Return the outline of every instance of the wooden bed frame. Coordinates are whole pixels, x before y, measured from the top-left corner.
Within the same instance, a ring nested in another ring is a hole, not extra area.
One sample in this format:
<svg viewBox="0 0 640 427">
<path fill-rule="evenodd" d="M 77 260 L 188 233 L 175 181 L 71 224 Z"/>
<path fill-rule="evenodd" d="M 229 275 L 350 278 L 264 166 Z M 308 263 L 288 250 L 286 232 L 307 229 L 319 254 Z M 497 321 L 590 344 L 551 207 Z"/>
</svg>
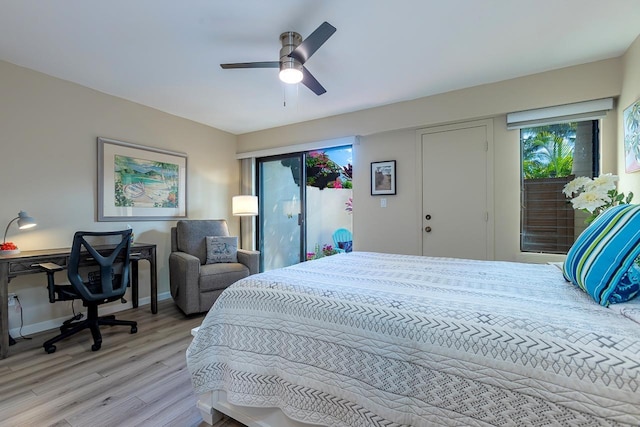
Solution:
<svg viewBox="0 0 640 427">
<path fill-rule="evenodd" d="M 320 427 L 319 425 L 300 422 L 292 419 L 287 416 L 278 408 L 241 407 L 228 402 L 224 391 L 212 391 L 212 392 L 201 394 L 198 398 L 197 407 L 200 411 L 204 422 L 211 425 L 221 420 L 225 415 L 250 427 Z"/>
</svg>

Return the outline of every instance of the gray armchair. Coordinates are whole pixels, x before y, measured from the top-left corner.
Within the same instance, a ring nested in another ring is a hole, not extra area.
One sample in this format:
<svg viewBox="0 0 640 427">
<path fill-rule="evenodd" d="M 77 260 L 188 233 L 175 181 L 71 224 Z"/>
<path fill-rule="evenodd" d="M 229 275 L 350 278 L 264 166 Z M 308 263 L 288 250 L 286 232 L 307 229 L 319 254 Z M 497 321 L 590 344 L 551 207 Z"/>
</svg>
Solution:
<svg viewBox="0 0 640 427">
<path fill-rule="evenodd" d="M 186 314 L 205 312 L 209 310 L 219 295 L 226 287 L 243 278 L 258 272 L 259 268 L 259 252 L 238 249 L 237 254 L 238 263 L 222 263 L 206 264 L 207 257 L 206 236 L 229 236 L 226 220 L 180 220 L 171 230 L 171 253 L 169 257 L 170 287 L 171 294 L 178 307 Z"/>
</svg>

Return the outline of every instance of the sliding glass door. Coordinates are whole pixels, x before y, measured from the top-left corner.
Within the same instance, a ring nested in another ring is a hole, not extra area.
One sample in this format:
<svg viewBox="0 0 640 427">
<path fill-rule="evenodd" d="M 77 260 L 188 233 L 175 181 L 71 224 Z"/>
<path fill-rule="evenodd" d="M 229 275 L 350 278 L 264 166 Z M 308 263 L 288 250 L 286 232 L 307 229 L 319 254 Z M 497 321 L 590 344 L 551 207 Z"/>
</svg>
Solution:
<svg viewBox="0 0 640 427">
<path fill-rule="evenodd" d="M 352 190 L 352 146 L 343 146 L 321 150 L 256 159 L 258 188 L 260 207 L 258 226 L 258 239 L 261 256 L 261 272 L 292 265 L 307 260 L 349 251 L 352 247 L 352 221 L 351 212 Z"/>
<path fill-rule="evenodd" d="M 261 261 L 261 271 L 266 271 L 291 265 L 296 264 L 303 260 L 305 243 L 303 230 L 304 220 L 302 208 L 304 200 L 304 187 L 300 184 L 304 182 L 303 153 L 263 158 L 257 160 L 257 173 L 260 207 L 258 230 L 258 238 Z"/>
</svg>

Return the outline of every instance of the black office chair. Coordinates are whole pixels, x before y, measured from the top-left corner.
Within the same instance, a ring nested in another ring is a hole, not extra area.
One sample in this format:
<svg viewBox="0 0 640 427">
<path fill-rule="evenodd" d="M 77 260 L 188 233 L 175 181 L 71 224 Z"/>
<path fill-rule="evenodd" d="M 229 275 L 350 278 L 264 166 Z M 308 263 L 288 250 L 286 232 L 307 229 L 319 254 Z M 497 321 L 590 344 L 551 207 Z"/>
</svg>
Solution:
<svg viewBox="0 0 640 427">
<path fill-rule="evenodd" d="M 86 232 L 80 231 L 75 233 L 69 261 L 67 268 L 67 274 L 70 284 L 55 284 L 54 273 L 64 268 L 52 263 L 39 264 L 47 274 L 49 297 L 50 303 L 80 299 L 87 308 L 87 318 L 82 321 L 77 321 L 77 316 L 63 323 L 60 328 L 61 334 L 45 342 L 43 346 L 47 353 L 53 353 L 56 349 L 55 343 L 87 328 L 91 331 L 94 342 L 91 348 L 93 352 L 101 349 L 102 337 L 99 329 L 99 325 L 115 325 L 130 326 L 132 334 L 137 332 L 137 325 L 136 321 L 116 320 L 114 316 L 98 317 L 98 309 L 99 305 L 120 299 L 124 302 L 123 296 L 126 291 L 129 277 L 131 229 L 119 231 L 105 232 Z M 86 240 L 103 239 L 110 236 L 120 236 L 120 240 L 114 248 L 103 248 L 99 251 Z M 85 279 L 80 273 L 79 266 L 89 263 L 99 265 L 99 272 L 89 273 Z M 114 264 L 121 264 L 122 268 L 116 275 Z"/>
</svg>

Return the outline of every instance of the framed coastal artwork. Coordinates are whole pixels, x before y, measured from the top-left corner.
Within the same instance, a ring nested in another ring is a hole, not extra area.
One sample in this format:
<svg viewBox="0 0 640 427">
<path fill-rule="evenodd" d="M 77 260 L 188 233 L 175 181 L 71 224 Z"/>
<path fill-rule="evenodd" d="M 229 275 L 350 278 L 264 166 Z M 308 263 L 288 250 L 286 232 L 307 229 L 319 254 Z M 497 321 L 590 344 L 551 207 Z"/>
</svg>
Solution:
<svg viewBox="0 0 640 427">
<path fill-rule="evenodd" d="M 640 100 L 638 100 L 624 110 L 623 115 L 624 138 L 625 156 L 625 170 L 627 173 L 639 171 L 640 169 Z"/>
<path fill-rule="evenodd" d="M 98 221 L 165 220 L 172 220 L 186 217 L 186 178 L 187 156 L 182 153 L 98 137 Z"/>
<path fill-rule="evenodd" d="M 371 162 L 371 195 L 396 195 L 396 160 L 389 160 L 391 161 Z"/>
</svg>

